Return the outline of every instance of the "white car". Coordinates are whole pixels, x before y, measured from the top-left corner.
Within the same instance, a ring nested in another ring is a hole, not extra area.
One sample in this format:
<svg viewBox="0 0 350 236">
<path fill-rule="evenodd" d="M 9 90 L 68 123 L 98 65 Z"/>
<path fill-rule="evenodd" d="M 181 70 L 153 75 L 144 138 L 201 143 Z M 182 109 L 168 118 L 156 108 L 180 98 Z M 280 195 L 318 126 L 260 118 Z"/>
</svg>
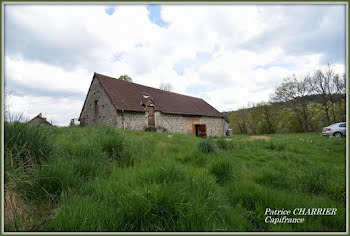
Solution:
<svg viewBox="0 0 350 236">
<path fill-rule="evenodd" d="M 339 122 L 341 123 L 336 123 L 322 129 L 322 135 L 324 136 L 328 136 L 341 137 L 346 136 L 346 122 Z"/>
</svg>

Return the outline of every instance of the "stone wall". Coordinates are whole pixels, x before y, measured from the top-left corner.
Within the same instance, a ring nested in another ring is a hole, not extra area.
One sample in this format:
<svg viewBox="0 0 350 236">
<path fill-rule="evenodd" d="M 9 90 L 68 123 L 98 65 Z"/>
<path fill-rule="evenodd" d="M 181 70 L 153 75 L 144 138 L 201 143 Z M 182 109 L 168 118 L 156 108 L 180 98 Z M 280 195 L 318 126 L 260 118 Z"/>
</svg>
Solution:
<svg viewBox="0 0 350 236">
<path fill-rule="evenodd" d="M 88 125 L 102 126 L 103 125 L 111 125 L 120 129 L 124 129 L 123 122 L 123 112 L 115 109 L 100 83 L 95 77 L 92 82 L 91 87 L 86 99 L 85 105 L 80 118 L 81 120 L 81 124 Z M 195 124 L 206 124 L 207 134 L 209 136 L 220 136 L 224 135 L 226 131 L 224 118 L 199 116 L 188 116 L 172 114 L 166 114 L 159 112 L 155 112 L 155 126 L 165 128 L 168 132 L 192 135 L 195 133 L 193 126 Z M 125 129 L 140 130 L 144 130 L 148 125 L 148 117 L 146 112 L 140 112 L 124 111 L 124 121 Z M 97 102 L 98 112 L 95 108 L 95 100 Z"/>
<path fill-rule="evenodd" d="M 110 101 L 106 93 L 98 80 L 99 79 L 94 78 L 92 82 L 91 87 L 86 99 L 85 105 L 82 112 L 80 119 L 81 120 L 81 124 L 98 126 L 107 125 L 117 126 L 118 119 L 116 110 Z M 98 112 L 95 111 L 95 102 L 97 100 Z M 84 120 L 82 123 L 82 119 Z"/>
<path fill-rule="evenodd" d="M 161 127 L 165 128 L 168 132 L 172 133 L 176 133 L 187 134 L 186 125 L 186 119 L 184 116 L 180 115 L 170 114 L 166 114 L 159 112 L 155 112 L 155 126 L 157 127 Z"/>
<path fill-rule="evenodd" d="M 146 130 L 144 129 L 148 127 L 148 120 L 147 113 L 145 112 L 138 112 L 128 111 L 124 111 L 124 115 L 125 129 L 140 130 Z M 118 110 L 117 115 L 117 128 L 122 129 L 123 129 L 123 115 L 122 111 Z"/>
<path fill-rule="evenodd" d="M 221 136 L 225 135 L 226 130 L 224 130 L 224 118 L 214 117 L 201 117 L 201 121 L 200 119 L 201 124 L 206 124 L 207 134 L 207 136 Z"/>
<path fill-rule="evenodd" d="M 161 127 L 165 128 L 169 132 L 174 133 L 178 133 L 190 135 L 196 135 L 192 125 L 199 124 L 206 124 L 207 136 L 224 136 L 228 126 L 224 123 L 228 123 L 222 118 L 218 117 L 214 117 L 196 116 L 198 117 L 180 115 L 170 114 L 166 114 L 159 112 L 155 112 L 155 121 L 156 127 Z"/>
</svg>

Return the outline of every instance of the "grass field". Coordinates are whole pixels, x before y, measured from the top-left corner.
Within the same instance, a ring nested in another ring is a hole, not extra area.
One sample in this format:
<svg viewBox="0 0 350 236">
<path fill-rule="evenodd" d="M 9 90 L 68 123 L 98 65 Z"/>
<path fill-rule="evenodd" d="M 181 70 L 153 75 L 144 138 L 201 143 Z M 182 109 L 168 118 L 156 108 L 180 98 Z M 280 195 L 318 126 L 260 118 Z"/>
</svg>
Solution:
<svg viewBox="0 0 350 236">
<path fill-rule="evenodd" d="M 138 131 L 122 131 L 107 127 L 44 128 L 30 127 L 17 123 L 5 124 L 5 231 L 345 231 L 345 166 L 346 152 L 345 139 L 325 138 L 318 133 L 290 134 L 280 134 L 261 136 L 250 136 L 240 135 L 231 137 L 202 139 L 194 137 L 175 134 L 163 134 Z M 277 209 L 314 208 L 337 208 L 337 214 L 332 216 L 288 216 L 305 218 L 305 222 L 297 224 L 279 224 L 265 223 L 265 208 Z"/>
</svg>

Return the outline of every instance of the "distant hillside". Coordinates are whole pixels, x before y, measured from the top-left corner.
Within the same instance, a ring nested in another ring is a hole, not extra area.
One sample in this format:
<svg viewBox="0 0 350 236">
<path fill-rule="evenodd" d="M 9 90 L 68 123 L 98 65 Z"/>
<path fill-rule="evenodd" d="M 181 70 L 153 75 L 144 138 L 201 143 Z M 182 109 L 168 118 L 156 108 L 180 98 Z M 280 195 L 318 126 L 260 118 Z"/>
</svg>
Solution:
<svg viewBox="0 0 350 236">
<path fill-rule="evenodd" d="M 311 95 L 307 96 L 307 98 L 308 102 L 321 103 L 322 99 L 320 94 L 314 94 L 316 95 Z M 226 118 L 230 118 L 229 117 L 232 113 L 242 109 L 243 108 L 238 108 L 240 109 L 229 111 L 225 111 L 220 113 L 223 114 Z M 269 104 L 282 105 L 289 105 L 287 104 L 291 102 L 272 102 Z M 346 95 L 345 94 L 341 94 L 342 98 L 345 99 L 346 97 Z"/>
<path fill-rule="evenodd" d="M 226 111 L 228 112 L 225 111 L 220 113 L 223 114 L 225 117 L 226 118 L 228 119 L 230 115 L 233 111 Z"/>
</svg>

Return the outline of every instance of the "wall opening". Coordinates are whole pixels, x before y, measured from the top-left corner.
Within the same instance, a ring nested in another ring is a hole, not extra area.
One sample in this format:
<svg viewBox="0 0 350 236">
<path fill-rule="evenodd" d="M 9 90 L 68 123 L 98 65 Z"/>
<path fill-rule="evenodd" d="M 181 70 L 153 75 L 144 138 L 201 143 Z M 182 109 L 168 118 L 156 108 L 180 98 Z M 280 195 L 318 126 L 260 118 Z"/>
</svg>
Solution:
<svg viewBox="0 0 350 236">
<path fill-rule="evenodd" d="M 154 106 L 149 106 L 151 107 L 147 107 L 148 113 L 148 126 L 150 127 L 154 127 L 155 125 L 155 121 L 154 110 Z"/>
<path fill-rule="evenodd" d="M 98 114 L 99 113 L 98 100 L 95 100 L 95 114 Z"/>
<path fill-rule="evenodd" d="M 206 125 L 204 124 L 198 124 L 194 125 L 195 127 L 195 134 L 197 137 L 201 137 L 203 138 L 207 137 L 206 129 Z"/>
</svg>

